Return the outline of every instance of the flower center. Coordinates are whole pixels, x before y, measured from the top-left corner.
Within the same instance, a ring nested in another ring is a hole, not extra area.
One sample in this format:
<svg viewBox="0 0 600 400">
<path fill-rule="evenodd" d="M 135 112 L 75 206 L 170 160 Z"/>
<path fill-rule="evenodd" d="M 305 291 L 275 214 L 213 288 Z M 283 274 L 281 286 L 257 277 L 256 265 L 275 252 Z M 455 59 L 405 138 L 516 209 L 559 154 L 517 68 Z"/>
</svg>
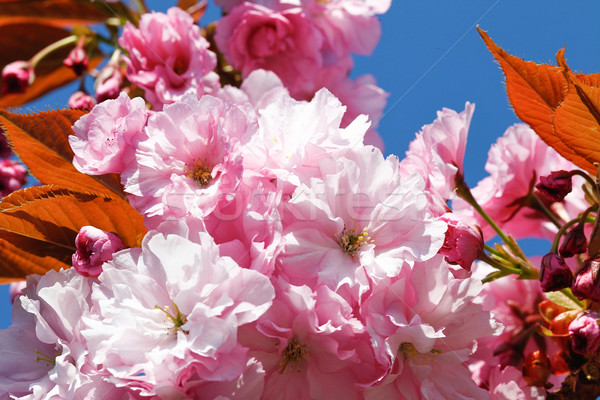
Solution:
<svg viewBox="0 0 600 400">
<path fill-rule="evenodd" d="M 207 186 L 211 182 L 212 178 L 212 167 L 209 167 L 205 161 L 199 160 L 189 169 L 190 165 L 186 163 L 186 167 L 189 167 L 186 171 L 186 176 L 191 178 L 202 187 Z M 194 162 L 195 160 L 191 161 Z"/>
<path fill-rule="evenodd" d="M 419 355 L 426 355 L 426 353 L 420 353 L 412 343 L 408 342 L 402 342 L 399 347 L 399 352 L 403 354 L 405 359 L 409 358 L 413 359 Z M 441 354 L 442 351 L 438 349 L 433 349 L 428 353 L 433 354 Z M 432 362 L 434 361 L 433 358 L 429 356 L 428 359 Z"/>
<path fill-rule="evenodd" d="M 290 366 L 296 367 L 310 353 L 305 349 L 305 346 L 299 342 L 297 338 L 292 338 L 289 342 L 287 346 L 282 353 L 282 358 L 280 362 L 281 369 L 278 373 L 283 374 L 287 367 Z"/>
<path fill-rule="evenodd" d="M 187 322 L 187 317 L 181 313 L 178 307 L 175 303 L 171 303 L 173 307 L 167 306 L 162 308 L 157 305 L 154 307 L 164 312 L 166 316 L 167 320 L 173 323 L 173 333 L 176 333 L 178 331 L 182 331 L 185 335 L 189 334 L 189 331 L 181 328 L 184 324 L 188 323 Z"/>
<path fill-rule="evenodd" d="M 372 243 L 374 242 L 369 236 L 367 232 L 367 228 L 363 228 L 361 232 L 357 225 L 350 229 L 347 229 L 345 225 L 344 228 L 340 234 L 335 234 L 338 243 L 342 250 L 346 253 L 353 257 L 354 257 L 361 247 L 366 244 Z"/>
</svg>

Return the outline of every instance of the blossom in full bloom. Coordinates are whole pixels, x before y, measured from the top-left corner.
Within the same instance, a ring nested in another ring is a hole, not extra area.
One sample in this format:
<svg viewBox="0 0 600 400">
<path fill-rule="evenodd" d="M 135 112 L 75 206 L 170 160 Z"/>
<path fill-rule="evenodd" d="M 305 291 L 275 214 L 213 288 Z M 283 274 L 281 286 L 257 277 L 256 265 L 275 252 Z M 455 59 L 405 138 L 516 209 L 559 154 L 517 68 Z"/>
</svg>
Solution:
<svg viewBox="0 0 600 400">
<path fill-rule="evenodd" d="M 72 264 L 74 269 L 83 276 L 88 277 L 97 277 L 102 271 L 102 264 L 107 261 L 112 260 L 113 254 L 117 251 L 124 249 L 125 247 L 119 236 L 111 232 L 106 232 L 92 226 L 85 226 L 80 229 L 75 241 L 77 250 L 72 257 Z"/>
<path fill-rule="evenodd" d="M 74 269 L 58 271 L 49 270 L 44 276 L 30 275 L 22 295 L 15 300 L 12 325 L 8 329 L 0 331 L 0 357 L 11 362 L 0 363 L 0 393 L 15 396 L 20 399 L 46 399 L 87 398 L 91 396 L 97 398 L 132 399 L 136 398 L 135 394 L 126 389 L 117 389 L 114 384 L 104 379 L 107 375 L 90 362 L 87 344 L 82 333 L 86 326 L 82 319 L 90 316 L 91 293 L 92 281 L 79 275 Z"/>
<path fill-rule="evenodd" d="M 255 132 L 258 127 L 255 115 L 251 109 L 229 103 L 208 95 L 203 96 L 199 101 L 193 93 L 189 93 L 176 103 L 165 106 L 164 110 L 153 114 L 149 119 L 145 132 L 145 139 L 139 142 L 135 151 L 136 163 L 122 175 L 126 193 L 130 193 L 129 200 L 136 209 L 149 217 L 155 217 L 161 220 L 172 218 L 176 219 L 191 215 L 202 218 L 214 211 L 218 204 L 231 201 L 230 196 L 234 195 L 241 181 L 243 170 L 242 158 L 238 137 Z"/>
<path fill-rule="evenodd" d="M 383 152 L 384 148 L 384 144 L 376 129 L 383 113 L 389 94 L 377 86 L 375 79 L 372 75 L 365 75 L 352 80 L 342 74 L 341 78 L 337 75 L 333 82 L 322 81 L 322 85 L 332 92 L 347 108 L 346 112 L 342 120 L 342 127 L 345 127 L 361 114 L 368 115 L 371 125 L 365 136 L 364 143 L 367 145 L 372 145 L 379 148 Z"/>
<path fill-rule="evenodd" d="M 355 296 L 367 290 L 372 280 L 377 280 L 396 275 L 404 264 L 410 265 L 433 257 L 443 245 L 446 228 L 445 222 L 435 220 L 429 211 L 422 178 L 415 175 L 408 177 L 401 176 L 398 171 L 398 160 L 393 156 L 384 159 L 380 151 L 372 147 L 364 147 L 338 154 L 334 157 L 321 160 L 320 169 L 323 179 L 312 178 L 309 185 L 300 185 L 285 206 L 290 215 L 284 214 L 284 246 L 278 260 L 282 274 L 294 284 L 323 284 L 335 291 L 344 285 L 357 289 Z"/>
<path fill-rule="evenodd" d="M 462 174 L 464 157 L 469 127 L 476 105 L 466 102 L 465 110 L 459 113 L 445 108 L 437 113 L 437 119 L 431 124 L 425 125 L 410 144 L 406 156 L 401 162 L 400 168 L 408 172 L 418 172 L 426 181 L 426 189 L 431 192 L 435 204 L 442 215 L 445 211 L 445 202 L 454 197 L 454 191 L 456 187 L 455 180 L 458 173 Z"/>
<path fill-rule="evenodd" d="M 171 398 L 187 390 L 186 382 L 234 381 L 247 369 L 247 349 L 238 343 L 238 327 L 254 321 L 268 309 L 274 296 L 274 290 L 267 277 L 257 272 L 241 268 L 230 257 L 221 257 L 213 239 L 208 234 L 200 234 L 196 243 L 178 235 L 151 231 L 145 237 L 140 248 L 127 249 L 116 254 L 112 261 L 105 263 L 97 284 L 93 289 L 92 297 L 98 308 L 98 314 L 85 320 L 89 328 L 83 332 L 89 348 L 92 362 L 111 374 L 120 385 L 137 389 L 144 395 L 157 395 L 163 398 Z"/>
<path fill-rule="evenodd" d="M 73 128 L 75 135 L 69 136 L 69 143 L 74 153 L 73 165 L 81 172 L 92 175 L 99 175 L 109 173 L 121 173 L 127 168 L 128 164 L 134 161 L 133 154 L 136 143 L 140 138 L 148 116 L 143 99 L 139 98 L 130 99 L 123 91 L 117 99 L 104 101 L 93 108 L 91 112 L 85 115 L 75 122 Z"/>
<path fill-rule="evenodd" d="M 264 391 L 261 398 L 266 400 L 283 398 L 353 400 L 361 399 L 361 386 L 369 384 L 375 380 L 382 371 L 375 361 L 368 336 L 362 323 L 353 315 L 352 307 L 339 296 L 325 286 L 318 286 L 314 290 L 307 286 L 293 286 L 278 278 L 274 283 L 277 292 L 273 305 L 256 323 L 242 328 L 239 340 L 252 348 L 250 354 L 262 363 L 265 373 Z"/>
<path fill-rule="evenodd" d="M 547 175 L 556 170 L 573 170 L 575 166 L 561 156 L 544 142 L 530 127 L 524 124 L 515 124 L 508 128 L 502 137 L 491 147 L 485 169 L 491 174 L 479 182 L 477 186 L 471 190 L 474 198 L 499 227 L 516 238 L 531 237 L 553 238 L 557 229 L 542 212 L 538 201 L 544 201 L 535 194 L 534 188 L 538 177 Z M 559 220 L 568 221 L 584 211 L 588 206 L 581 189 L 577 189 L 561 202 L 554 203 L 548 207 Z M 492 228 L 461 199 L 454 199 L 452 205 L 453 210 L 462 217 L 473 217 L 482 229 L 486 240 L 494 234 Z"/>
<path fill-rule="evenodd" d="M 475 278 L 455 279 L 441 255 L 427 261 L 415 264 L 413 268 L 403 268 L 398 276 L 381 281 L 361 306 L 361 315 L 371 336 L 377 359 L 386 367 L 387 372 L 383 379 L 365 391 L 365 399 L 378 399 L 459 398 L 482 399 L 489 398 L 489 394 L 475 384 L 467 366 L 467 360 L 476 348 L 476 339 L 499 333 L 501 327 L 476 299 L 482 288 L 481 282 Z"/>
<path fill-rule="evenodd" d="M 244 3 L 233 8 L 229 14 L 219 20 L 216 30 L 215 41 L 228 62 L 246 77 L 255 69 L 266 69 L 275 72 L 294 97 L 305 99 L 316 91 L 313 82 L 317 74 L 323 67 L 323 57 L 321 53 L 323 38 L 320 32 L 300 8 L 291 8 L 278 11 L 256 4 Z"/>
<path fill-rule="evenodd" d="M 171 7 L 166 14 L 155 12 L 142 15 L 138 29 L 129 22 L 124 28 L 119 44 L 130 54 L 124 57 L 127 67 L 126 75 L 129 80 L 145 90 L 145 96 L 155 109 L 161 110 L 163 105 L 172 103 L 181 98 L 187 90 L 192 89 L 198 98 L 207 93 L 214 93 L 219 87 L 219 77 L 213 70 L 216 66 L 216 56 L 209 48 L 209 43 L 202 35 L 200 29 L 189 14 L 177 7 Z"/>
</svg>

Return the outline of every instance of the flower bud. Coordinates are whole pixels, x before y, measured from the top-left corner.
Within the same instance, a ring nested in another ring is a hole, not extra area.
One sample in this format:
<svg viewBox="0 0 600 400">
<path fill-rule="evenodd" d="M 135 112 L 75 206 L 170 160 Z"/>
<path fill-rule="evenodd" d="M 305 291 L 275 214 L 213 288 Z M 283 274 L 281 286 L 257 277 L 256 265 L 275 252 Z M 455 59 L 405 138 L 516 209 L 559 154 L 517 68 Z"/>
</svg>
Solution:
<svg viewBox="0 0 600 400">
<path fill-rule="evenodd" d="M 581 254 L 587 252 L 587 240 L 584 231 L 584 223 L 578 223 L 577 226 L 567 233 L 559 249 L 559 254 L 564 258 L 568 258 L 572 257 L 577 254 Z"/>
<path fill-rule="evenodd" d="M 88 57 L 86 52 L 83 47 L 76 46 L 69 54 L 63 62 L 65 66 L 72 68 L 76 75 L 80 76 L 88 67 Z"/>
<path fill-rule="evenodd" d="M 96 102 L 94 98 L 90 95 L 82 91 L 77 91 L 71 95 L 67 103 L 68 107 L 75 109 L 82 109 L 91 110 L 95 106 Z"/>
<path fill-rule="evenodd" d="M 482 232 L 476 225 L 472 225 L 465 222 L 452 213 L 446 213 L 439 218 L 448 224 L 448 228 L 446 232 L 444 244 L 439 251 L 450 264 L 457 264 L 466 270 L 470 272 L 473 262 L 481 256 L 484 244 Z"/>
<path fill-rule="evenodd" d="M 556 202 L 562 201 L 567 194 L 571 192 L 572 188 L 572 172 L 561 170 L 552 172 L 549 176 L 541 176 L 539 182 L 535 187 L 549 199 Z"/>
<path fill-rule="evenodd" d="M 29 62 L 23 61 L 15 61 L 5 66 L 2 71 L 2 94 L 23 93 L 30 86 L 34 79 L 34 72 Z"/>
<path fill-rule="evenodd" d="M 599 280 L 600 260 L 600 255 L 588 258 L 576 272 L 575 275 L 572 286 L 572 292 L 579 300 L 588 299 L 596 301 L 600 301 L 600 284 Z"/>
<path fill-rule="evenodd" d="M 543 352 L 538 350 L 531 353 L 526 357 L 523 368 L 523 376 L 528 384 L 531 386 L 545 387 L 548 380 L 551 374 L 551 366 L 549 357 Z"/>
<path fill-rule="evenodd" d="M 122 75 L 118 67 L 110 63 L 101 70 L 96 80 L 95 89 L 96 98 L 99 103 L 108 99 L 116 99 L 120 92 L 120 88 L 123 80 Z"/>
<path fill-rule="evenodd" d="M 92 226 L 85 226 L 80 229 L 75 241 L 77 250 L 72 257 L 72 264 L 76 271 L 81 275 L 87 277 L 98 277 L 102 271 L 102 266 L 104 262 L 112 260 L 113 254 L 117 251 L 125 248 L 124 244 L 116 234 L 101 230 Z"/>
<path fill-rule="evenodd" d="M 571 286 L 573 282 L 573 273 L 562 257 L 555 253 L 548 253 L 542 258 L 539 278 L 542 289 L 545 292 L 560 290 Z"/>
<path fill-rule="evenodd" d="M 26 168 L 21 164 L 19 162 L 8 159 L 0 160 L 0 196 L 5 196 L 21 188 L 27 181 L 28 172 Z"/>
<path fill-rule="evenodd" d="M 569 324 L 569 332 L 573 351 L 580 354 L 590 354 L 596 352 L 600 343 L 600 326 L 598 323 L 597 315 L 593 314 L 583 314 Z"/>
</svg>

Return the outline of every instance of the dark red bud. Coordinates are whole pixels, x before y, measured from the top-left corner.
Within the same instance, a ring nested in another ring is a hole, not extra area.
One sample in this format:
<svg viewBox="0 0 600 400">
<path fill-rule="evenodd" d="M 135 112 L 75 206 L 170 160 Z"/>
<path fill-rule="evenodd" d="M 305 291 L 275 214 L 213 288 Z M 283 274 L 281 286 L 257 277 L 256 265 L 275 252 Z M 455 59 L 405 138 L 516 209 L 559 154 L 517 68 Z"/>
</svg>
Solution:
<svg viewBox="0 0 600 400">
<path fill-rule="evenodd" d="M 572 286 L 572 292 L 579 300 L 588 299 L 596 301 L 600 301 L 600 284 L 599 280 L 600 262 L 600 255 L 596 255 L 596 256 L 588 258 L 580 267 L 576 272 L 575 275 Z"/>
<path fill-rule="evenodd" d="M 547 253 L 542 259 L 539 278 L 542 289 L 545 292 L 560 290 L 571 286 L 573 282 L 573 273 L 562 257 L 555 253 Z"/>
<path fill-rule="evenodd" d="M 577 226 L 567 233 L 559 249 L 559 254 L 564 258 L 568 258 L 572 257 L 577 254 L 581 254 L 587 252 L 587 239 L 584 232 L 584 224 L 580 222 Z"/>
<path fill-rule="evenodd" d="M 561 170 L 552 172 L 549 176 L 541 176 L 539 182 L 536 186 L 540 193 L 544 194 L 549 199 L 556 202 L 562 201 L 567 194 L 571 192 L 572 188 L 572 180 L 571 182 L 572 172 Z"/>
</svg>

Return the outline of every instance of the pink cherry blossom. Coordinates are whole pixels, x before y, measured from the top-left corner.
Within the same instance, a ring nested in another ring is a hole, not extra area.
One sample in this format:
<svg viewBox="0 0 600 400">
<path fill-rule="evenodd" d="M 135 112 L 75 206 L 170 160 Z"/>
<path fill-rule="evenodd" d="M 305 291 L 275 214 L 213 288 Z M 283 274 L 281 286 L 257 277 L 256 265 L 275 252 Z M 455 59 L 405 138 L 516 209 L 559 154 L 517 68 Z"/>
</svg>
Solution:
<svg viewBox="0 0 600 400">
<path fill-rule="evenodd" d="M 371 75 L 364 75 L 352 81 L 343 74 L 341 80 L 338 74 L 336 81 L 330 82 L 323 82 L 323 86 L 327 88 L 348 108 L 342 120 L 342 127 L 346 127 L 351 122 L 362 113 L 368 115 L 371 123 L 371 128 L 366 133 L 364 141 L 366 145 L 373 145 L 383 151 L 384 145 L 382 140 L 376 130 L 386 104 L 386 101 L 389 94 L 377 86 L 375 78 Z"/>
<path fill-rule="evenodd" d="M 119 236 L 111 232 L 106 232 L 92 226 L 85 226 L 80 229 L 75 241 L 77 249 L 76 253 L 72 257 L 72 264 L 74 269 L 81 275 L 85 277 L 97 277 L 102 271 L 102 264 L 107 261 L 112 260 L 113 254 L 117 251 L 124 249 L 125 247 Z"/>
<path fill-rule="evenodd" d="M 238 137 L 250 135 L 258 129 L 256 117 L 251 109 L 243 108 L 207 95 L 198 100 L 195 95 L 189 93 L 179 101 L 152 115 L 145 130 L 146 138 L 138 144 L 135 155 L 137 163 L 122 175 L 126 192 L 130 193 L 129 200 L 136 209 L 149 217 L 157 217 L 159 221 L 169 218 L 182 218 L 189 214 L 200 218 L 208 215 L 221 203 L 228 203 L 240 184 L 243 172 L 242 157 Z"/>
<path fill-rule="evenodd" d="M 342 298 L 324 286 L 320 286 L 313 290 L 306 286 L 293 286 L 282 280 L 276 280 L 276 297 L 271 308 L 254 324 L 243 327 L 240 331 L 240 340 L 251 347 L 250 354 L 262 363 L 265 373 L 264 392 L 260 398 L 266 400 L 283 398 L 349 400 L 361 399 L 361 385 L 367 385 L 374 381 L 382 371 L 375 361 L 368 336 L 361 322 L 353 316 L 352 309 Z"/>
<path fill-rule="evenodd" d="M 6 196 L 13 192 L 22 188 L 27 183 L 28 170 L 20 163 L 10 159 L 0 160 L 0 197 Z"/>
<path fill-rule="evenodd" d="M 301 5 L 311 17 L 322 33 L 325 38 L 327 49 L 340 58 L 350 52 L 363 55 L 370 55 L 379 41 L 381 30 L 379 19 L 374 15 L 386 13 L 391 4 L 391 0 L 375 1 L 353 0 L 336 0 L 325 2 L 314 0 L 300 0 Z"/>
<path fill-rule="evenodd" d="M 468 358 L 476 348 L 476 339 L 499 333 L 500 327 L 476 299 L 482 288 L 480 280 L 472 278 L 460 279 L 453 278 L 441 256 L 417 264 L 412 268 L 404 268 L 398 276 L 381 282 L 361 306 L 361 314 L 366 322 L 367 329 L 371 335 L 376 356 L 380 362 L 387 366 L 388 375 L 378 383 L 365 391 L 365 399 L 391 398 L 398 399 L 437 398 L 463 398 L 482 399 L 489 398 L 489 394 L 474 383 L 467 367 Z"/>
<path fill-rule="evenodd" d="M 323 58 L 321 54 L 322 35 L 301 8 L 291 8 L 280 11 L 273 10 L 257 4 L 244 3 L 233 8 L 229 14 L 219 20 L 216 30 L 215 41 L 227 60 L 246 77 L 255 69 L 267 69 L 275 72 L 295 98 L 305 98 L 315 92 L 313 81 L 315 76 L 323 66 Z"/>
<path fill-rule="evenodd" d="M 462 173 L 464 157 L 468 132 L 475 105 L 467 102 L 465 106 L 465 110 L 459 113 L 445 108 L 437 113 L 437 119 L 431 124 L 425 125 L 410 144 L 406 156 L 401 162 L 400 168 L 407 172 L 418 172 L 427 180 L 426 189 L 431 191 L 440 211 L 444 209 L 445 201 L 454 197 L 455 179 L 458 173 Z"/>
<path fill-rule="evenodd" d="M 134 162 L 133 153 L 135 145 L 142 135 L 142 131 L 147 119 L 147 113 L 143 99 L 139 98 L 130 99 L 123 91 L 116 100 L 107 100 L 95 106 L 90 113 L 83 116 L 73 125 L 74 135 L 69 136 L 69 143 L 75 155 L 73 161 L 74 166 L 81 172 L 92 175 L 99 175 L 109 173 L 122 173 L 130 163 Z"/>
<path fill-rule="evenodd" d="M 572 163 L 563 158 L 553 149 L 543 142 L 537 134 L 525 124 L 515 124 L 507 129 L 503 136 L 491 147 L 485 168 L 491 175 L 482 180 L 472 190 L 472 194 L 485 211 L 503 230 L 516 238 L 531 237 L 539 237 L 553 239 L 557 229 L 541 211 L 538 201 L 544 201 L 535 195 L 533 189 L 539 177 L 549 175 L 553 170 L 571 170 L 576 168 Z M 579 183 L 574 184 L 575 189 L 564 201 L 546 205 L 554 214 L 556 218 L 564 222 L 572 219 L 588 207 Z M 473 216 L 483 231 L 486 240 L 492 237 L 494 233 L 490 226 L 461 199 L 454 199 L 452 206 L 453 210 L 466 218 Z"/>
<path fill-rule="evenodd" d="M 281 273 L 293 284 L 323 284 L 336 291 L 344 284 L 357 289 L 356 296 L 368 289 L 372 280 L 395 276 L 403 265 L 409 265 L 433 257 L 441 247 L 444 241 L 446 226 L 444 222 L 435 220 L 429 212 L 423 181 L 416 175 L 406 178 L 398 174 L 398 160 L 392 155 L 385 160 L 379 150 L 370 146 L 338 153 L 333 157 L 321 160 L 320 169 L 323 179 L 312 178 L 309 185 L 300 185 L 288 201 L 284 203 L 284 246 L 278 260 Z"/>
<path fill-rule="evenodd" d="M 365 134 L 369 126 L 366 115 L 359 116 L 346 127 L 340 128 L 345 109 L 341 102 L 326 89 L 318 91 L 310 102 L 295 100 L 288 96 L 282 96 L 260 111 L 259 123 L 261 128 L 257 134 L 244 149 L 244 162 L 247 167 L 260 171 L 266 176 L 276 176 L 279 180 L 295 185 L 314 176 L 319 176 L 317 169 L 320 160 L 335 151 L 356 147 L 362 147 Z"/>
<path fill-rule="evenodd" d="M 214 93 L 219 87 L 219 77 L 213 70 L 216 66 L 216 55 L 210 50 L 208 41 L 202 36 L 200 28 L 195 24 L 191 16 L 179 8 L 171 7 L 166 14 L 155 12 L 142 15 L 138 29 L 128 22 L 118 43 L 130 54 L 123 58 L 127 64 L 126 76 L 131 81 L 145 90 L 146 98 L 156 109 L 162 109 L 163 105 L 172 103 L 181 98 L 189 88 L 200 98 L 204 93 Z"/>
<path fill-rule="evenodd" d="M 121 385 L 139 390 L 142 395 L 157 395 L 163 398 L 174 398 L 186 391 L 186 382 L 213 381 L 232 381 L 245 371 L 248 359 L 247 350 L 238 343 L 237 334 L 238 326 L 253 322 L 268 309 L 274 296 L 273 288 L 267 277 L 257 272 L 240 268 L 230 257 L 221 257 L 213 240 L 208 234 L 199 234 L 197 244 L 175 234 L 151 232 L 145 236 L 141 248 L 129 249 L 117 253 L 112 260 L 106 263 L 92 294 L 92 299 L 98 307 L 99 317 L 86 320 L 90 328 L 83 333 L 89 345 L 92 361 L 112 374 Z"/>
<path fill-rule="evenodd" d="M 510 366 L 503 368 L 497 365 L 492 370 L 490 377 L 489 391 L 494 400 L 542 400 L 546 399 L 546 389 L 535 386 L 529 386 L 525 380 L 521 371 L 514 367 Z"/>
<path fill-rule="evenodd" d="M 86 326 L 82 319 L 91 317 L 90 302 L 92 281 L 77 274 L 74 269 L 58 271 L 49 270 L 44 276 L 30 275 L 27 279 L 27 286 L 23 291 L 23 295 L 17 298 L 13 310 L 13 324 L 7 329 L 0 332 L 0 355 L 3 360 L 11 360 L 11 363 L 0 363 L 0 393 L 6 393 L 30 400 L 41 399 L 87 398 L 91 395 L 98 398 L 131 399 L 138 397 L 126 389 L 117 389 L 114 384 L 104 379 L 108 376 L 90 362 L 87 344 L 82 334 Z"/>
</svg>

